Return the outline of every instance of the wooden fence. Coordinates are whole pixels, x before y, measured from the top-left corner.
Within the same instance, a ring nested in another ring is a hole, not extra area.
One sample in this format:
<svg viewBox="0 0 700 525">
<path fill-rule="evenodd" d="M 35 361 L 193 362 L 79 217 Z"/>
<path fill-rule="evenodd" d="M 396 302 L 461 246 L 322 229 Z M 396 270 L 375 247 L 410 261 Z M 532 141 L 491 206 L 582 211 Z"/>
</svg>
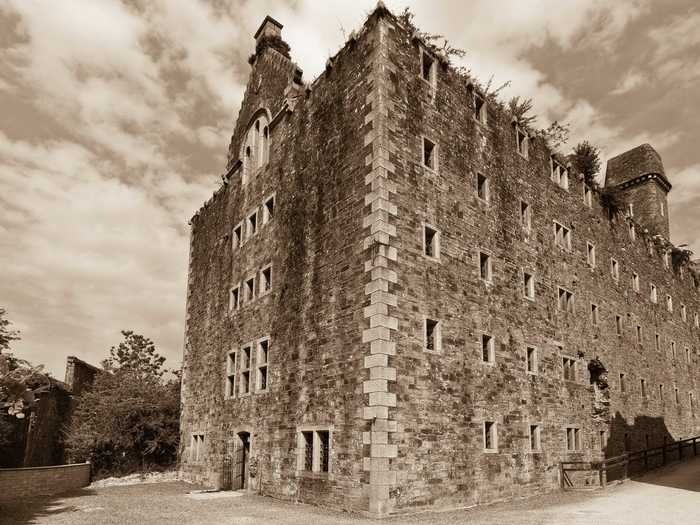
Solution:
<svg viewBox="0 0 700 525">
<path fill-rule="evenodd" d="M 700 436 L 690 438 L 638 451 L 627 453 L 600 461 L 569 461 L 560 463 L 560 479 L 561 487 L 565 490 L 573 490 L 577 488 L 569 475 L 572 472 L 596 473 L 600 487 L 605 488 L 610 481 L 610 472 L 621 473 L 621 480 L 628 479 L 631 469 L 636 473 L 645 472 L 650 469 L 666 465 L 669 461 L 681 461 L 686 457 L 691 457 L 690 453 L 684 455 L 684 451 L 691 449 L 693 458 L 698 455 Z"/>
</svg>

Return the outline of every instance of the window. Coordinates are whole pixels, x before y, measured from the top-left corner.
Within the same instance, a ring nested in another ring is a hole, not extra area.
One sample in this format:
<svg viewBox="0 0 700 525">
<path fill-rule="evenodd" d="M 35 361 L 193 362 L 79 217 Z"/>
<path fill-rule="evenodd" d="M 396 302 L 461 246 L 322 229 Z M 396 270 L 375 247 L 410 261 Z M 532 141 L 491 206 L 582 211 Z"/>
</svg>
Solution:
<svg viewBox="0 0 700 525">
<path fill-rule="evenodd" d="M 675 404 L 678 406 L 680 404 L 679 399 L 679 390 L 676 386 L 674 389 L 674 394 Z"/>
<path fill-rule="evenodd" d="M 630 240 L 635 241 L 636 239 L 636 232 L 634 223 L 630 222 L 628 225 L 629 233 Z"/>
<path fill-rule="evenodd" d="M 597 304 L 591 303 L 591 319 L 592 325 L 597 326 L 599 323 L 599 309 Z"/>
<path fill-rule="evenodd" d="M 254 299 L 255 295 L 255 277 L 252 277 L 245 281 L 245 301 L 246 303 L 250 302 Z"/>
<path fill-rule="evenodd" d="M 190 455 L 191 461 L 197 463 L 203 461 L 204 457 L 204 451 L 205 439 L 204 434 L 193 434 L 192 437 Z"/>
<path fill-rule="evenodd" d="M 239 388 L 239 393 L 243 395 L 250 393 L 250 378 L 251 356 L 252 349 L 250 345 L 246 345 L 241 350 L 240 375 Z"/>
<path fill-rule="evenodd" d="M 331 434 L 330 430 L 307 430 L 299 432 L 299 445 L 298 470 L 307 472 L 326 473 L 330 472 L 331 440 Z"/>
<path fill-rule="evenodd" d="M 590 187 L 586 184 L 584 182 L 583 187 L 583 201 L 586 206 L 590 208 L 592 208 L 592 191 Z"/>
<path fill-rule="evenodd" d="M 680 309 L 681 313 L 681 317 L 682 321 L 686 322 L 687 320 L 687 310 L 685 305 L 683 304 L 682 303 Z"/>
<path fill-rule="evenodd" d="M 632 272 L 632 287 L 635 292 L 640 292 L 639 276 L 636 272 Z"/>
<path fill-rule="evenodd" d="M 665 205 L 662 201 L 660 204 L 660 214 L 663 218 L 665 215 Z"/>
<path fill-rule="evenodd" d="M 524 271 L 523 274 L 523 285 L 524 297 L 533 301 L 535 297 L 535 286 L 534 279 L 533 275 L 529 273 Z"/>
<path fill-rule="evenodd" d="M 481 339 L 481 343 L 482 361 L 488 363 L 495 363 L 495 345 L 494 338 L 490 335 L 486 334 L 482 334 Z"/>
<path fill-rule="evenodd" d="M 642 398 L 646 398 L 647 396 L 646 387 L 646 383 L 645 379 L 640 379 L 640 390 Z"/>
<path fill-rule="evenodd" d="M 595 267 L 596 265 L 596 250 L 595 245 L 589 242 L 587 242 L 587 264 L 591 267 Z"/>
<path fill-rule="evenodd" d="M 240 305 L 240 288 L 238 284 L 230 289 L 230 296 L 229 309 L 230 311 L 237 310 Z"/>
<path fill-rule="evenodd" d="M 421 75 L 422 79 L 430 84 L 432 88 L 435 88 L 436 82 L 436 62 L 434 58 L 425 50 L 421 47 Z"/>
<path fill-rule="evenodd" d="M 242 184 L 246 184 L 255 175 L 257 171 L 268 163 L 269 157 L 269 139 L 268 116 L 264 111 L 258 117 L 248 130 L 242 145 L 241 155 L 242 161 Z"/>
<path fill-rule="evenodd" d="M 566 447 L 569 452 L 579 451 L 582 449 L 581 440 L 580 429 L 575 427 L 566 427 Z"/>
<path fill-rule="evenodd" d="M 490 197 L 489 190 L 489 182 L 487 177 L 477 172 L 477 194 L 478 198 L 488 203 Z"/>
<path fill-rule="evenodd" d="M 689 400 L 689 407 L 691 414 L 695 415 L 694 414 L 694 397 L 692 392 L 689 392 L 688 396 Z"/>
<path fill-rule="evenodd" d="M 665 269 L 669 269 L 670 263 L 670 257 L 669 252 L 664 252 L 663 255 L 663 260 Z"/>
<path fill-rule="evenodd" d="M 559 287 L 558 290 L 558 310 L 566 312 L 573 312 L 574 310 L 573 293 L 563 288 Z"/>
<path fill-rule="evenodd" d="M 496 422 L 490 421 L 485 421 L 483 428 L 484 450 L 487 451 L 497 451 L 498 444 L 497 443 L 497 426 Z"/>
<path fill-rule="evenodd" d="M 480 278 L 487 282 L 492 282 L 492 271 L 491 256 L 484 252 L 479 252 L 479 260 Z"/>
<path fill-rule="evenodd" d="M 529 139 L 527 135 L 520 127 L 516 125 L 515 127 L 516 141 L 516 145 L 518 153 L 524 157 L 528 159 Z"/>
<path fill-rule="evenodd" d="M 439 259 L 440 253 L 440 236 L 438 230 L 428 225 L 424 225 L 423 230 L 423 252 L 425 256 L 436 259 Z"/>
<path fill-rule="evenodd" d="M 697 313 L 695 313 L 694 316 L 694 326 L 695 328 L 699 328 L 700 326 L 700 315 Z"/>
<path fill-rule="evenodd" d="M 233 230 L 232 243 L 232 247 L 234 250 L 240 248 L 243 242 L 242 231 L 243 226 L 241 221 Z"/>
<path fill-rule="evenodd" d="M 435 143 L 426 138 L 423 138 L 423 165 L 431 170 L 436 171 L 437 169 L 437 147 Z"/>
<path fill-rule="evenodd" d="M 531 228 L 531 206 L 527 202 L 520 200 L 520 209 L 521 225 L 525 230 L 529 232 Z"/>
<path fill-rule="evenodd" d="M 671 296 L 667 294 L 666 299 L 666 305 L 668 312 L 673 312 L 673 301 Z"/>
<path fill-rule="evenodd" d="M 617 260 L 613 258 L 611 258 L 611 274 L 614 280 L 619 280 L 619 264 Z"/>
<path fill-rule="evenodd" d="M 526 346 L 526 369 L 527 373 L 533 374 L 537 374 L 538 370 L 538 364 L 537 351 L 536 347 L 530 346 Z"/>
<path fill-rule="evenodd" d="M 262 224 L 265 225 L 271 221 L 274 217 L 275 195 L 269 197 L 264 201 L 262 209 Z"/>
<path fill-rule="evenodd" d="M 260 296 L 267 294 L 272 288 L 272 265 L 268 265 L 260 271 L 260 275 L 259 288 L 258 292 Z"/>
<path fill-rule="evenodd" d="M 563 376 L 564 380 L 572 381 L 576 381 L 576 364 L 574 358 L 564 357 L 562 358 L 563 370 Z"/>
<path fill-rule="evenodd" d="M 540 426 L 536 424 L 529 424 L 529 435 L 530 451 L 537 452 L 541 451 Z"/>
<path fill-rule="evenodd" d="M 619 375 L 620 389 L 621 393 L 625 393 L 626 391 L 626 374 L 624 373 L 620 373 Z"/>
<path fill-rule="evenodd" d="M 634 210 L 633 203 L 628 203 L 627 206 L 627 216 L 631 218 L 635 217 L 634 216 Z"/>
<path fill-rule="evenodd" d="M 246 239 L 249 239 L 257 233 L 257 210 L 253 211 L 247 218 L 246 225 Z"/>
<path fill-rule="evenodd" d="M 658 295 L 657 288 L 654 284 L 650 284 L 650 301 L 655 304 L 658 302 Z"/>
<path fill-rule="evenodd" d="M 657 332 L 655 335 L 655 349 L 658 351 L 660 351 L 660 336 Z"/>
<path fill-rule="evenodd" d="M 475 120 L 485 125 L 487 122 L 487 106 L 484 98 L 472 88 L 471 90 L 473 103 L 474 115 Z"/>
<path fill-rule="evenodd" d="M 269 354 L 270 342 L 269 338 L 264 338 L 258 341 L 257 350 L 257 357 L 256 361 L 257 373 L 257 391 L 266 391 L 268 388 L 268 374 Z"/>
<path fill-rule="evenodd" d="M 637 342 L 639 346 L 641 346 L 643 342 L 643 336 L 642 327 L 639 325 L 636 326 L 636 330 Z"/>
<path fill-rule="evenodd" d="M 559 223 L 554 221 L 555 244 L 561 248 L 567 250 L 571 250 L 571 234 L 570 230 Z"/>
<path fill-rule="evenodd" d="M 599 430 L 598 433 L 599 438 L 598 441 L 598 445 L 600 450 L 605 450 L 605 449 L 607 445 L 607 440 L 606 431 L 604 430 Z"/>
<path fill-rule="evenodd" d="M 568 190 L 569 186 L 568 170 L 559 162 L 555 159 L 554 155 L 550 157 L 551 179 L 552 181 L 563 189 Z"/>
<path fill-rule="evenodd" d="M 662 403 L 663 403 L 664 399 L 664 386 L 663 384 L 659 384 L 659 398 Z"/>
<path fill-rule="evenodd" d="M 671 356 L 675 361 L 676 355 L 676 345 L 675 341 L 671 341 L 670 348 L 671 346 Z"/>
<path fill-rule="evenodd" d="M 685 360 L 687 364 L 689 364 L 691 360 L 690 357 L 690 350 L 687 346 L 684 350 L 685 352 Z"/>
<path fill-rule="evenodd" d="M 615 315 L 616 334 L 621 337 L 623 333 L 623 324 L 622 317 L 619 315 Z"/>
<path fill-rule="evenodd" d="M 441 327 L 439 321 L 431 319 L 425 319 L 424 324 L 424 342 L 426 351 L 439 352 L 442 350 L 441 345 Z"/>
<path fill-rule="evenodd" d="M 235 388 L 236 386 L 236 352 L 235 350 L 228 353 L 226 363 L 226 374 L 227 378 L 226 385 L 225 397 L 230 398 L 234 397 L 236 392 Z"/>
</svg>

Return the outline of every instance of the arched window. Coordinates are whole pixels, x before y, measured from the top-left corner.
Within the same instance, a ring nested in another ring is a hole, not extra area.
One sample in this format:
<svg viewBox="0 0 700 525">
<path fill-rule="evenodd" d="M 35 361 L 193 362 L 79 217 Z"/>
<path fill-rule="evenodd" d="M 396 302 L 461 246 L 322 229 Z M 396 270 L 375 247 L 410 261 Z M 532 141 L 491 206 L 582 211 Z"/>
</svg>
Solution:
<svg viewBox="0 0 700 525">
<path fill-rule="evenodd" d="M 266 112 L 262 111 L 257 116 L 247 131 L 243 145 L 243 153 L 242 157 L 243 167 L 243 184 L 247 183 L 256 175 L 257 171 L 266 165 L 269 160 L 269 119 Z"/>
</svg>

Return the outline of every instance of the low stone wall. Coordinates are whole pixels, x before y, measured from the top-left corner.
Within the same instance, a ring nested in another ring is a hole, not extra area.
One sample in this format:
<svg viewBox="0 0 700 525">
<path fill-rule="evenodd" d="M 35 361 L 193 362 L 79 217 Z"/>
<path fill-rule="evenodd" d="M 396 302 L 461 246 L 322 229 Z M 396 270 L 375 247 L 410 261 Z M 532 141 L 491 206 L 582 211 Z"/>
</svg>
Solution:
<svg viewBox="0 0 700 525">
<path fill-rule="evenodd" d="M 56 494 L 87 486 L 90 482 L 90 463 L 75 464 L 43 467 L 0 469 L 0 500 L 9 500 L 35 496 Z"/>
</svg>

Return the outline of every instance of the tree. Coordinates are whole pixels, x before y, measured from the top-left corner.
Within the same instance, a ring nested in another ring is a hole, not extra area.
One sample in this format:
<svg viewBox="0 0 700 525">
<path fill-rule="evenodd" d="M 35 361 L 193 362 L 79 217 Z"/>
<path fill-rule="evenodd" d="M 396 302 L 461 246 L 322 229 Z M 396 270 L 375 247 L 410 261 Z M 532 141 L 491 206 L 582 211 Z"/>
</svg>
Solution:
<svg viewBox="0 0 700 525">
<path fill-rule="evenodd" d="M 162 369 L 165 358 L 157 353 L 154 343 L 149 339 L 132 331 L 120 331 L 124 337 L 124 341 L 117 346 L 110 349 L 110 357 L 102 362 L 103 366 L 106 370 L 114 370 L 118 369 L 129 370 L 146 377 L 152 376 L 157 377 L 161 377 L 166 370 Z"/>
<path fill-rule="evenodd" d="M 74 461 L 90 460 L 97 475 L 122 474 L 148 468 L 170 466 L 176 461 L 179 438 L 179 422 L 180 380 L 178 375 L 172 380 L 163 379 L 165 358 L 159 355 L 152 341 L 131 331 L 123 331 L 124 341 L 110 349 L 110 357 L 104 361 L 106 371 L 96 377 L 91 389 L 83 393 L 77 401 L 70 425 L 66 432 L 65 446 L 69 458 Z"/>
<path fill-rule="evenodd" d="M 586 183 L 590 186 L 596 188 L 598 187 L 595 177 L 600 170 L 601 166 L 600 153 L 598 148 L 592 145 L 587 140 L 576 145 L 574 149 L 572 161 L 575 167 L 582 175 Z"/>
<path fill-rule="evenodd" d="M 0 308 L 0 353 L 1 355 L 3 350 L 9 350 L 11 341 L 20 340 L 19 332 L 11 329 L 8 327 L 12 324 L 9 320 L 5 319 L 6 311 L 4 308 Z"/>
</svg>

